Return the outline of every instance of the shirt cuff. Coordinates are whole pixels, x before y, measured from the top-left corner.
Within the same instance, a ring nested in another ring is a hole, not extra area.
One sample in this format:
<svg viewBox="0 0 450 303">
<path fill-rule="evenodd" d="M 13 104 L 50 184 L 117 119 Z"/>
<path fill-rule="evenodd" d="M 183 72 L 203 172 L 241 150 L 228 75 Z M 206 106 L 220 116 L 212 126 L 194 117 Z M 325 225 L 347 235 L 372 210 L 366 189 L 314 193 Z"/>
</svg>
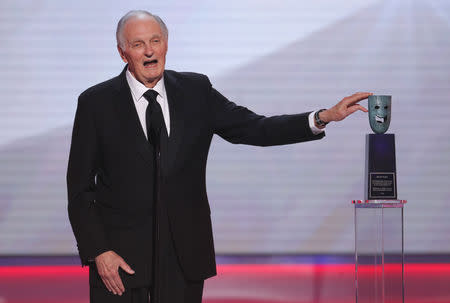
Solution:
<svg viewBox="0 0 450 303">
<path fill-rule="evenodd" d="M 325 128 L 323 128 L 321 129 L 315 126 L 314 118 L 315 114 L 318 111 L 313 111 L 315 112 L 311 112 L 308 117 L 309 123 L 309 125 L 314 136 L 315 135 L 319 134 L 323 132 L 324 132 Z"/>
</svg>

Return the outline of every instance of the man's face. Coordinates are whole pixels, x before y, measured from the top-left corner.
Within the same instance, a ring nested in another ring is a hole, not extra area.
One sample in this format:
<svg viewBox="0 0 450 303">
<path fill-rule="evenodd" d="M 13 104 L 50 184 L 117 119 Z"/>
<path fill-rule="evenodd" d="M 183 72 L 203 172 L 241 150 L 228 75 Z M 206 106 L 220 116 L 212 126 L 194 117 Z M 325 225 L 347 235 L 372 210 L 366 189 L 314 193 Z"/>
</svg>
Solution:
<svg viewBox="0 0 450 303">
<path fill-rule="evenodd" d="M 136 17 L 127 21 L 123 28 L 122 43 L 123 51 L 119 45 L 118 48 L 119 52 L 124 62 L 128 63 L 128 68 L 135 78 L 146 86 L 150 88 L 154 87 L 157 82 L 162 78 L 165 67 L 165 59 L 168 47 L 167 43 L 167 39 L 164 35 L 157 21 L 150 17 Z"/>
</svg>

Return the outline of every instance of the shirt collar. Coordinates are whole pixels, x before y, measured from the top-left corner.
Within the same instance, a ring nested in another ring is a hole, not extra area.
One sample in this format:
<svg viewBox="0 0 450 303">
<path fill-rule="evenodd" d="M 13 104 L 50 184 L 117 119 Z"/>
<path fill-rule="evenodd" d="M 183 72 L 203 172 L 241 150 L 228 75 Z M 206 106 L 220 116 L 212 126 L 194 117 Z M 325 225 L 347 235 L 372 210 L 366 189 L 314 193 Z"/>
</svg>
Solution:
<svg viewBox="0 0 450 303">
<path fill-rule="evenodd" d="M 137 80 L 131 73 L 127 68 L 126 74 L 126 78 L 135 102 L 137 102 L 143 97 L 144 93 L 150 89 Z M 152 89 L 158 92 L 159 96 L 163 98 L 165 94 L 164 75 L 156 84 Z"/>
</svg>

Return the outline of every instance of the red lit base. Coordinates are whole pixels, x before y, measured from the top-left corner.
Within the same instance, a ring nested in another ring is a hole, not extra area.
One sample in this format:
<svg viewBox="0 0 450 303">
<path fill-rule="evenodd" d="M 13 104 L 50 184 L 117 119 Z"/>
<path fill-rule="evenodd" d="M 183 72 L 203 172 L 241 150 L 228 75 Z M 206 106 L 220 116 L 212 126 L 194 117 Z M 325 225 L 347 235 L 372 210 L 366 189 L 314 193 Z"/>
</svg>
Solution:
<svg viewBox="0 0 450 303">
<path fill-rule="evenodd" d="M 219 265 L 218 270 L 218 276 L 206 281 L 203 302 L 210 303 L 315 303 L 321 302 L 332 303 L 344 303 L 355 302 L 355 292 L 354 285 L 355 267 L 351 264 L 333 265 L 297 264 L 295 265 Z M 0 268 L 0 303 L 88 303 L 88 269 L 74 266 L 6 266 Z M 405 303 L 423 303 L 450 302 L 450 264 L 405 264 L 405 282 L 406 294 Z"/>
</svg>

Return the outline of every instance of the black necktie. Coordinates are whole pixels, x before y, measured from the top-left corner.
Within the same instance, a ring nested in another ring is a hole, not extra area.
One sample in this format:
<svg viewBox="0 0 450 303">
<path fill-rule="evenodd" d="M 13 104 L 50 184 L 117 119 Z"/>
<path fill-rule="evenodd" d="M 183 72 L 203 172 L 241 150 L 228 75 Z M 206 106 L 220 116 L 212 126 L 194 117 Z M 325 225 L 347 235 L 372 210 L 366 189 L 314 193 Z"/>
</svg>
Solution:
<svg viewBox="0 0 450 303">
<path fill-rule="evenodd" d="M 149 142 L 155 146 L 159 151 L 160 139 L 160 134 L 163 127 L 164 120 L 162 112 L 161 107 L 157 101 L 156 98 L 159 93 L 154 90 L 150 89 L 144 93 L 144 96 L 150 104 L 147 106 L 146 115 L 146 120 L 147 134 Z"/>
<path fill-rule="evenodd" d="M 155 147 L 155 178 L 154 189 L 155 187 L 153 206 L 154 211 L 153 216 L 153 249 L 152 272 L 152 277 L 153 283 L 151 292 L 152 302 L 159 303 L 160 301 L 160 289 L 159 278 L 161 274 L 160 263 L 160 224 L 161 210 L 159 192 L 160 160 L 159 151 L 160 153 L 160 134 L 164 124 L 164 120 L 161 108 L 156 99 L 158 93 L 154 90 L 150 89 L 143 94 L 149 103 L 146 110 L 146 124 L 148 140 Z"/>
</svg>

